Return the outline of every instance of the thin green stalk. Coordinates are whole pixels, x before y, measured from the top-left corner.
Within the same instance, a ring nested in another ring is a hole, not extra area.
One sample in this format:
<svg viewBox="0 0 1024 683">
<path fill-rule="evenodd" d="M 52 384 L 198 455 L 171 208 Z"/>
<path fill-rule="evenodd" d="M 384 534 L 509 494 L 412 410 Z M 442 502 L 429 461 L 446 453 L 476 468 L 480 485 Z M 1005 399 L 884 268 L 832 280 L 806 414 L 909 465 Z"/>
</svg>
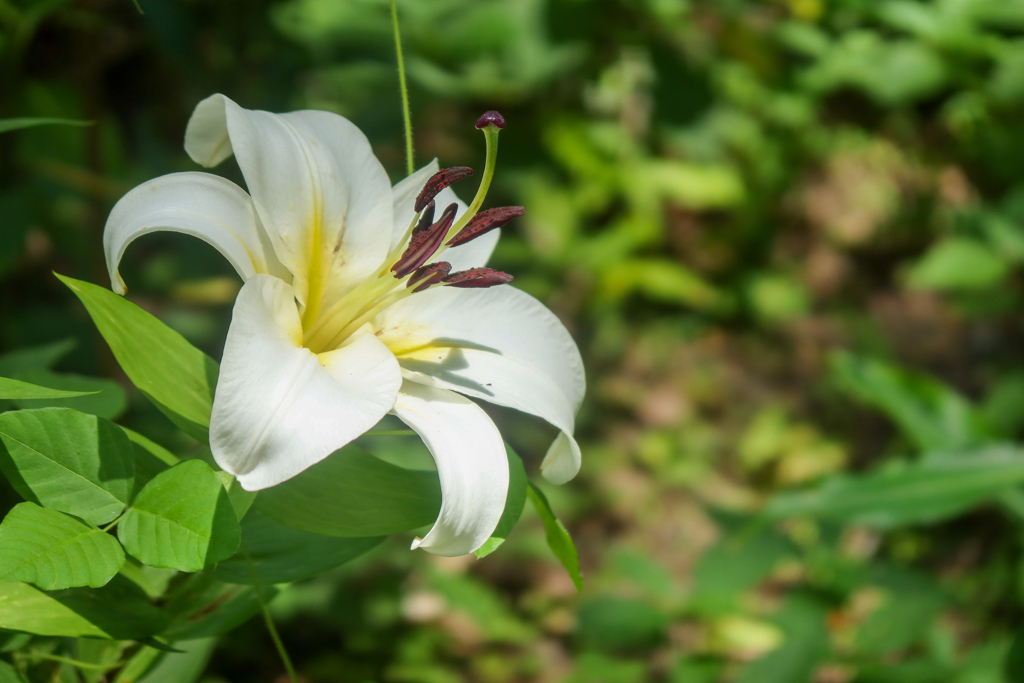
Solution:
<svg viewBox="0 0 1024 683">
<path fill-rule="evenodd" d="M 410 176 L 415 170 L 414 162 L 411 115 L 400 34 L 397 10 L 395 0 L 391 0 L 390 4 L 394 35 L 403 112 L 406 144 L 407 171 Z"/>
<path fill-rule="evenodd" d="M 101 664 L 86 662 L 57 655 L 47 654 L 32 654 L 31 658 L 35 660 L 53 661 L 70 665 L 80 669 L 104 671 L 111 670 L 121 666 L 125 663 L 120 661 L 109 664 Z"/>
<path fill-rule="evenodd" d="M 253 581 L 253 585 L 268 632 L 272 639 L 289 677 L 292 683 L 298 683 L 298 678 L 293 665 L 270 615 L 266 602 L 263 596 L 259 581 L 257 579 L 254 566 L 251 558 L 247 550 L 243 546 L 243 550 Z"/>
</svg>

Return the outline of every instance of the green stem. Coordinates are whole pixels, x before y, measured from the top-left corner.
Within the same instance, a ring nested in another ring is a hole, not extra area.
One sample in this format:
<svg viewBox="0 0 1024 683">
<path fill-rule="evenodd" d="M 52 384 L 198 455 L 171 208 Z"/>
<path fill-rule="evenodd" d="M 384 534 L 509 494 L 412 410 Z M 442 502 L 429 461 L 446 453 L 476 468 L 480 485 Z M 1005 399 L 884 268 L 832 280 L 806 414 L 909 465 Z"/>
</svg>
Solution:
<svg viewBox="0 0 1024 683">
<path fill-rule="evenodd" d="M 397 10 L 395 0 L 390 2 L 396 52 L 404 121 L 406 148 L 407 171 L 408 175 L 412 175 L 415 169 L 414 165 L 413 144 L 411 116 L 405 72 L 403 53 L 401 43 Z"/>
<path fill-rule="evenodd" d="M 44 654 L 32 654 L 31 658 L 37 660 L 53 661 L 70 665 L 82 669 L 107 671 L 122 666 L 123 662 L 116 662 L 109 664 L 99 664 L 86 662 L 56 655 Z"/>
<path fill-rule="evenodd" d="M 109 524 L 101 529 L 104 533 L 108 531 L 119 523 L 122 518 L 127 514 L 127 509 L 125 511 Z"/>
<path fill-rule="evenodd" d="M 287 652 L 270 615 L 268 608 L 257 579 L 253 563 L 247 550 L 243 548 L 246 560 L 248 564 L 253 581 L 253 586 L 268 632 L 272 639 L 288 675 L 292 683 L 298 683 L 298 678 L 290 658 Z"/>
</svg>

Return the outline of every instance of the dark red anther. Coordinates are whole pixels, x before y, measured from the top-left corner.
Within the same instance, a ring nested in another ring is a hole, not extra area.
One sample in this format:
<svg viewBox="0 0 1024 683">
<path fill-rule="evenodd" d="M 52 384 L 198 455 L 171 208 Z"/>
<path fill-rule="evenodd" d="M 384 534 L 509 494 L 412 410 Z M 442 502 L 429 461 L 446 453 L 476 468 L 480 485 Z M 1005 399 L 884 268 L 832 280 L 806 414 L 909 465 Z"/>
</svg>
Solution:
<svg viewBox="0 0 1024 683">
<path fill-rule="evenodd" d="M 449 286 L 465 288 L 485 288 L 509 283 L 514 279 L 511 274 L 484 267 L 470 269 L 453 273 L 444 278 L 444 283 Z"/>
<path fill-rule="evenodd" d="M 435 204 L 432 199 L 422 212 L 419 220 L 412 233 L 412 235 L 416 235 L 426 230 L 433 224 L 435 212 Z"/>
<path fill-rule="evenodd" d="M 413 291 L 418 292 L 440 282 L 449 275 L 452 267 L 450 263 L 445 261 L 440 261 L 422 267 L 415 271 L 410 277 L 406 285 L 410 287 L 418 284 Z"/>
<path fill-rule="evenodd" d="M 524 215 L 525 211 L 524 207 L 518 206 L 499 207 L 486 210 L 479 213 L 453 237 L 447 242 L 447 246 L 457 246 L 470 241 L 490 231 L 503 226 L 515 217 Z"/>
<path fill-rule="evenodd" d="M 454 220 L 455 215 L 458 208 L 457 204 L 452 203 L 444 211 L 438 221 L 419 233 L 412 236 L 404 253 L 391 269 L 397 279 L 405 277 L 422 266 L 437 250 L 441 245 Z"/>
<path fill-rule="evenodd" d="M 480 116 L 475 125 L 476 129 L 482 129 L 488 125 L 494 125 L 499 129 L 504 129 L 506 125 L 504 117 L 497 111 L 493 110 L 486 112 Z"/>
<path fill-rule="evenodd" d="M 452 168 L 442 169 L 436 173 L 427 181 L 417 197 L 414 207 L 414 210 L 418 213 L 443 190 L 458 181 L 468 176 L 473 174 L 473 169 L 469 167 L 450 167 Z"/>
</svg>

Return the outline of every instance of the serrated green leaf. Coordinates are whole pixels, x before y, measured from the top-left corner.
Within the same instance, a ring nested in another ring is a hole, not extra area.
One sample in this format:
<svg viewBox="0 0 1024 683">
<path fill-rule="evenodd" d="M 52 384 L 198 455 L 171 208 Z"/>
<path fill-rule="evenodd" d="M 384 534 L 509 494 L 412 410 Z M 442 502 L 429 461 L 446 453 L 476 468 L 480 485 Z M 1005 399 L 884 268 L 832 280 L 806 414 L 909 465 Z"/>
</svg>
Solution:
<svg viewBox="0 0 1024 683">
<path fill-rule="evenodd" d="M 105 419 L 65 408 L 46 408 L 11 412 L 0 415 L 0 470 L 23 497 L 44 507 L 74 515 L 91 524 L 100 525 L 111 521 L 121 512 L 130 500 L 134 476 L 133 450 L 124 432 L 116 425 Z"/>
<path fill-rule="evenodd" d="M 72 119 L 52 117 L 21 117 L 15 118 L 0 119 L 0 133 L 46 125 L 54 125 L 75 126 L 80 127 L 94 125 L 93 121 L 76 120 Z"/>
<path fill-rule="evenodd" d="M 89 283 L 57 275 L 81 300 L 127 376 L 155 405 L 188 434 L 204 442 L 208 441 L 208 431 L 218 367 L 215 361 L 192 345 L 179 334 L 131 302 L 107 289 Z"/>
<path fill-rule="evenodd" d="M 19 408 L 30 409 L 49 407 L 65 407 L 113 420 L 122 415 L 127 408 L 127 397 L 123 388 L 116 382 L 109 379 L 68 374 L 55 373 L 48 370 L 37 370 L 18 373 L 16 379 L 59 390 L 80 392 L 82 395 L 75 397 L 41 397 L 33 399 L 17 399 L 16 404 Z"/>
<path fill-rule="evenodd" d="M 135 584 L 121 576 L 116 576 L 103 588 L 74 588 L 61 591 L 46 592 L 24 583 L 0 583 L 0 628 L 49 636 L 112 638 L 122 640 L 138 640 L 160 633 L 167 624 L 167 616 L 154 606 Z"/>
<path fill-rule="evenodd" d="M 238 548 L 240 535 L 239 524 L 227 494 L 213 470 L 203 461 L 189 459 L 157 475 L 142 489 L 118 526 L 118 536 L 127 551 L 146 565 L 196 572 L 232 555 Z"/>
<path fill-rule="evenodd" d="M 566 569 L 578 591 L 582 591 L 583 585 L 577 551 L 570 535 L 565 527 L 555 515 L 544 493 L 531 482 L 528 482 L 527 493 L 542 521 L 548 545 L 557 558 Z"/>
<path fill-rule="evenodd" d="M 440 488 L 436 473 L 407 470 L 385 462 L 355 447 L 347 447 L 290 480 L 261 492 L 256 501 L 256 507 L 273 519 L 297 529 L 327 536 L 354 537 L 382 536 L 418 528 L 435 522 L 440 508 Z"/>
<path fill-rule="evenodd" d="M 935 522 L 952 517 L 995 496 L 1001 492 L 1024 483 L 1024 451 L 1014 446 L 994 446 L 974 453 L 960 453 L 952 456 L 938 455 L 907 463 L 896 463 L 872 473 L 856 476 L 837 476 L 810 490 L 778 494 L 766 506 L 763 513 L 770 519 L 809 516 L 841 522 L 854 522 L 881 529 Z"/>
<path fill-rule="evenodd" d="M 275 521 L 257 510 L 253 510 L 241 521 L 242 539 L 239 552 L 218 565 L 211 575 L 227 583 L 270 585 L 298 581 L 339 566 L 373 549 L 383 541 L 383 537 L 356 538 L 327 537 L 294 529 Z"/>
<path fill-rule="evenodd" d="M 0 377 L 0 399 L 8 400 L 31 399 L 43 399 L 64 398 L 84 396 L 96 393 L 96 391 L 69 391 L 52 388 L 10 378 Z"/>
<path fill-rule="evenodd" d="M 478 558 L 482 558 L 493 552 L 503 543 L 517 523 L 523 511 L 527 497 L 527 478 L 522 461 L 518 455 L 506 443 L 506 451 L 509 465 L 510 479 L 509 487 L 504 511 L 495 530 L 492 535 L 475 553 Z"/>
<path fill-rule="evenodd" d="M 0 582 L 27 582 L 45 590 L 58 590 L 80 586 L 100 587 L 108 583 L 124 564 L 125 556 L 121 547 L 113 537 L 94 527 L 85 524 L 63 513 L 43 508 L 28 501 L 15 506 L 0 524 Z"/>
</svg>

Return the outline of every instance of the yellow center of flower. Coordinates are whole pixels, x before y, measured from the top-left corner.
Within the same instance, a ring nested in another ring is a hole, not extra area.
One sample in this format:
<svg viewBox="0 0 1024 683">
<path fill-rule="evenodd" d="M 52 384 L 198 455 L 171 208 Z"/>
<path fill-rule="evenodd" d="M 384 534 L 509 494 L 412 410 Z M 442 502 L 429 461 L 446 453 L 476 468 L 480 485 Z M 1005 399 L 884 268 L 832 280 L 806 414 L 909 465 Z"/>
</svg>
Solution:
<svg viewBox="0 0 1024 683">
<path fill-rule="evenodd" d="M 454 207 L 449 207 L 437 222 L 429 224 L 433 216 L 433 203 L 414 217 L 405 234 L 375 273 L 335 301 L 323 301 L 329 267 L 322 266 L 323 259 L 314 256 L 308 277 L 310 298 L 303 316 L 303 333 L 302 346 L 317 354 L 337 349 L 357 330 L 395 303 L 418 292 L 435 286 L 484 287 L 511 281 L 511 276 L 482 268 L 449 275 L 450 265 L 439 261 L 438 257 L 455 242 L 460 243 L 456 236 L 469 226 L 471 232 L 482 223 L 470 224 L 477 216 L 493 177 L 497 148 L 498 127 L 492 124 L 482 127 L 487 145 L 486 167 L 478 190 L 467 212 L 454 222 Z M 516 211 L 498 216 L 499 225 L 513 216 L 521 214 L 521 208 Z M 436 265 L 424 265 L 429 260 Z"/>
</svg>

